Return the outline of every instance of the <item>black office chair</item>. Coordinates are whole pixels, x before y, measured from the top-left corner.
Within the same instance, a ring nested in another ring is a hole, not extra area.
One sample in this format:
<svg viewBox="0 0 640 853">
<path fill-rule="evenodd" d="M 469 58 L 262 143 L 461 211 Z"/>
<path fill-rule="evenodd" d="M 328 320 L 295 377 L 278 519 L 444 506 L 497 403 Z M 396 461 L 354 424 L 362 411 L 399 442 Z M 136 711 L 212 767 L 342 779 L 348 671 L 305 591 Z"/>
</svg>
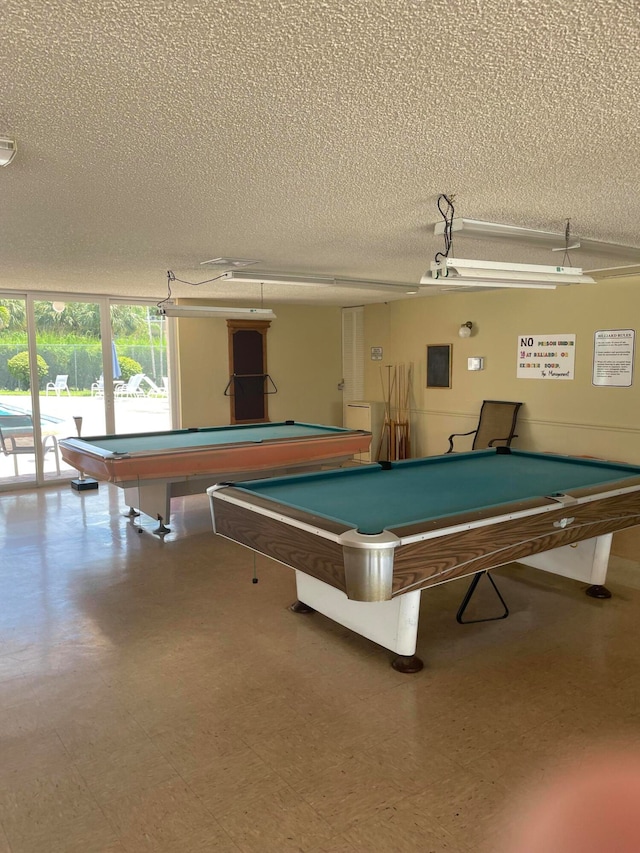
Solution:
<svg viewBox="0 0 640 853">
<path fill-rule="evenodd" d="M 478 425 L 476 429 L 469 432 L 449 435 L 449 448 L 446 453 L 454 452 L 454 438 L 461 436 L 467 436 L 474 435 L 472 450 L 484 449 L 499 445 L 508 447 L 517 435 L 515 431 L 519 408 L 524 404 L 520 402 L 485 400 L 482 405 Z"/>
<path fill-rule="evenodd" d="M 6 456 L 13 456 L 15 475 L 19 475 L 17 459 L 18 455 L 34 455 L 36 451 L 34 442 L 33 421 L 31 415 L 25 414 L 17 414 L 15 415 L 0 415 L 0 451 Z M 60 476 L 60 466 L 57 439 L 55 435 L 46 435 L 42 440 L 43 453 L 53 452 L 55 456 L 56 471 Z"/>
</svg>

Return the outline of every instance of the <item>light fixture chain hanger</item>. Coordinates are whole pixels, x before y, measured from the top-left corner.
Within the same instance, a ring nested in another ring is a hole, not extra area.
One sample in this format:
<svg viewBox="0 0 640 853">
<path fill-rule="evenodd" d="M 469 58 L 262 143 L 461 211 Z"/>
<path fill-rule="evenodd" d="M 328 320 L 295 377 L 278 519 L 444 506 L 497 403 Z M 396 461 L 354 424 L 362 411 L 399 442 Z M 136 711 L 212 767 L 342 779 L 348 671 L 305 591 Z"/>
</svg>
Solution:
<svg viewBox="0 0 640 853">
<path fill-rule="evenodd" d="M 453 203 L 455 196 L 451 195 L 450 197 L 445 194 L 440 194 L 437 201 L 437 207 L 443 218 L 444 222 L 444 227 L 443 234 L 445 245 L 445 252 L 436 252 L 434 259 L 435 263 L 439 263 L 441 259 L 448 257 L 453 247 L 453 222 L 455 211 Z M 442 202 L 446 202 L 446 207 L 443 211 Z"/>
</svg>

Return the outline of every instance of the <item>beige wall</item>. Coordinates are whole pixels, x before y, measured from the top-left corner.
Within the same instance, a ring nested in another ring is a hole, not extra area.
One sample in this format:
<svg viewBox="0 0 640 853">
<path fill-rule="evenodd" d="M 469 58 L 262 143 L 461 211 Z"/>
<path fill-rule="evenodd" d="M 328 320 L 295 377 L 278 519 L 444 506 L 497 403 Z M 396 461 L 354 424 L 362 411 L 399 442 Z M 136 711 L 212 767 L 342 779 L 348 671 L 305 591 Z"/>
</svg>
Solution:
<svg viewBox="0 0 640 853">
<path fill-rule="evenodd" d="M 431 455 L 447 451 L 447 434 L 474 429 L 482 399 L 522 400 L 516 448 L 593 455 L 640 464 L 640 377 L 636 374 L 632 388 L 602 388 L 591 385 L 594 332 L 599 329 L 634 328 L 640 315 L 640 278 L 536 292 L 528 290 L 444 295 L 365 307 L 366 398 L 381 400 L 380 363 L 368 359 L 369 346 L 384 346 L 383 370 L 387 363 L 413 362 L 412 427 L 414 432 L 416 455 Z M 570 381 L 516 379 L 517 336 L 531 333 L 576 333 L 575 379 Z M 426 389 L 426 344 L 453 344 L 452 389 Z M 467 357 L 484 356 L 486 369 L 476 372 L 467 371 Z M 473 336 L 462 340 L 457 333 L 461 323 L 469 320 L 474 324 Z"/>
<path fill-rule="evenodd" d="M 633 328 L 640 326 L 640 278 L 611 280 L 594 285 L 572 286 L 549 291 L 492 291 L 485 293 L 458 293 L 365 307 L 366 399 L 383 399 L 380 378 L 380 365 L 414 362 L 412 403 L 413 456 L 445 453 L 449 433 L 474 430 L 483 399 L 523 401 L 514 448 L 594 456 L 640 464 L 640 376 L 637 371 L 631 388 L 602 388 L 591 385 L 594 331 L 601 329 Z M 516 379 L 517 336 L 532 333 L 576 333 L 575 379 L 571 381 Z M 453 344 L 452 389 L 426 389 L 426 344 Z M 624 536 L 625 554 L 640 553 L 640 527 Z M 477 372 L 467 372 L 467 357 L 484 356 L 485 370 Z M 462 339 L 457 334 L 460 324 L 470 319 L 474 325 L 473 337 Z M 370 346 L 384 346 L 384 362 L 372 362 L 369 357 Z"/>
<path fill-rule="evenodd" d="M 342 396 L 337 386 L 342 377 L 341 356 L 341 310 L 336 307 L 318 307 L 270 304 L 277 316 L 268 331 L 267 368 L 279 392 L 269 397 L 269 417 L 271 421 L 290 419 L 309 422 L 342 425 Z M 225 320 L 184 318 L 177 321 L 176 349 L 181 397 L 179 403 L 182 427 L 228 424 L 230 417 L 229 401 L 223 393 L 229 377 L 227 324 Z M 180 304 L 214 304 L 201 301 L 182 300 Z"/>
</svg>

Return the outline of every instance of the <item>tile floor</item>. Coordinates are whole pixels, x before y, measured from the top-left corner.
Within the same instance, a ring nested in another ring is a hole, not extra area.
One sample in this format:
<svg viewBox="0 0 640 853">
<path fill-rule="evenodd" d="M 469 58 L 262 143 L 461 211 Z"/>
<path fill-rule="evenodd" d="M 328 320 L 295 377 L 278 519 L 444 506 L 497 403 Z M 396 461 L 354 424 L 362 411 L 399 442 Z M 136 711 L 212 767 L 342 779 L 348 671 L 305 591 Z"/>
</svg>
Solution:
<svg viewBox="0 0 640 853">
<path fill-rule="evenodd" d="M 175 501 L 174 531 L 164 542 L 151 535 L 152 522 L 142 522 L 143 532 L 120 516 L 121 492 L 103 484 L 98 492 L 79 495 L 66 487 L 0 495 L 0 853 L 160 853 L 304 851 L 308 853 L 461 852 L 498 849 L 515 791 L 545 779 L 567 754 L 580 757 L 594 743 L 614 736 L 640 741 L 640 564 L 614 557 L 609 585 L 615 596 L 605 603 L 586 598 L 581 584 L 514 565 L 495 572 L 512 611 L 508 620 L 460 627 L 454 617 L 467 582 L 451 583 L 424 593 L 419 650 L 427 665 L 418 675 L 402 675 L 389 668 L 391 654 L 319 616 L 292 615 L 286 607 L 294 598 L 293 572 L 257 557 L 258 584 L 252 584 L 253 554 L 212 535 L 205 495 Z M 490 608 L 494 603 L 481 595 L 476 606 Z"/>
</svg>

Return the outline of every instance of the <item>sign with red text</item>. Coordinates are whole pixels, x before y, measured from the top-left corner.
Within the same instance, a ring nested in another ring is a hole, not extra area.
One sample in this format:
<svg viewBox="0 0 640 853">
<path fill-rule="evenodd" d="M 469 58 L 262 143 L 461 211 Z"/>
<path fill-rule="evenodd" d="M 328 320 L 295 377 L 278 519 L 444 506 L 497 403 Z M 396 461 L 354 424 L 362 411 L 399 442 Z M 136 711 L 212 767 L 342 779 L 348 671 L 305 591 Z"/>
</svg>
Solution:
<svg viewBox="0 0 640 853">
<path fill-rule="evenodd" d="M 517 378 L 528 379 L 563 380 L 572 380 L 574 376 L 575 354 L 575 346 L 576 338 L 575 334 L 529 334 L 518 336 Z"/>
<path fill-rule="evenodd" d="M 596 386 L 621 387 L 628 387 L 632 386 L 634 358 L 635 331 L 630 329 L 619 329 L 617 330 L 600 330 L 595 332 L 594 339 L 594 351 L 592 384 Z"/>
</svg>

